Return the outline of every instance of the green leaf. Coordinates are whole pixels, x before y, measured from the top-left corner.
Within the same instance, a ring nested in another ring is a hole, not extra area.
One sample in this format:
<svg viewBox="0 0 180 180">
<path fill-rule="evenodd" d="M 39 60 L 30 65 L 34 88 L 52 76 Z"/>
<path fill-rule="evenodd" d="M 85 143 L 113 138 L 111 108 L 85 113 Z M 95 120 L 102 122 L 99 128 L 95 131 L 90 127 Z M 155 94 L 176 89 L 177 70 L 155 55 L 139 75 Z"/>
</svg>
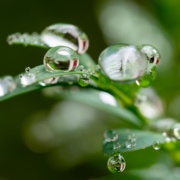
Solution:
<svg viewBox="0 0 180 180">
<path fill-rule="evenodd" d="M 115 130 L 118 135 L 118 139 L 114 142 L 107 142 L 105 139 L 103 143 L 103 147 L 104 155 L 107 156 L 111 156 L 116 153 L 126 152 L 131 151 L 133 151 L 146 148 L 152 146 L 155 141 L 159 141 L 161 143 L 165 143 L 165 139 L 163 135 L 158 133 L 146 131 L 139 130 L 121 129 L 115 129 Z M 131 148 L 126 148 L 126 142 L 128 139 L 129 135 L 132 135 L 130 134 L 135 134 L 136 138 L 137 136 L 136 142 L 136 146 L 135 146 Z M 118 142 L 121 146 L 120 148 L 116 149 L 115 150 L 113 146 L 115 142 Z"/>
<path fill-rule="evenodd" d="M 112 98 L 114 97 L 107 93 L 102 91 L 91 90 L 85 89 L 86 90 L 82 90 L 72 93 L 69 91 L 65 91 L 60 94 L 61 97 L 67 99 L 76 101 L 90 105 L 104 111 L 121 119 L 135 125 L 140 127 L 142 125 L 142 121 L 132 112 L 130 110 L 126 109 L 118 104 L 112 104 L 112 103 L 111 99 L 108 103 L 108 98 L 112 97 Z"/>
<path fill-rule="evenodd" d="M 40 36 L 36 33 L 35 33 L 31 35 L 30 35 L 26 33 L 22 34 L 18 33 L 14 33 L 16 34 L 9 35 L 7 39 L 7 41 L 10 45 L 15 44 L 20 44 L 25 46 L 29 46 L 27 45 L 32 46 L 40 47 L 42 48 L 49 49 L 49 48 L 46 44 L 42 42 Z"/>
<path fill-rule="evenodd" d="M 33 74 L 35 74 L 35 80 L 28 86 L 24 87 L 21 85 L 21 81 L 19 77 L 20 76 L 16 76 L 15 78 L 16 84 L 16 89 L 10 93 L 5 95 L 1 97 L 0 98 L 0 102 L 6 99 L 8 99 L 14 96 L 26 93 L 32 91 L 44 88 L 44 86 L 43 86 L 38 83 L 40 82 L 50 78 L 61 77 L 59 76 L 67 78 L 64 80 L 66 81 L 59 82 L 55 84 L 53 85 L 70 85 L 68 83 L 69 80 L 77 85 L 77 76 L 75 80 L 75 77 L 72 75 L 83 74 L 87 74 L 86 72 L 78 71 L 62 72 L 47 72 L 43 64 L 32 69 L 31 70 L 30 72 Z M 54 86 L 52 85 L 54 84 L 49 84 L 51 85 L 46 85 L 45 87 Z M 27 76 L 28 75 L 27 73 L 23 73 L 23 76 Z M 67 76 L 67 75 L 71 75 L 72 76 Z M 37 72 L 38 70 L 38 74 Z"/>
</svg>

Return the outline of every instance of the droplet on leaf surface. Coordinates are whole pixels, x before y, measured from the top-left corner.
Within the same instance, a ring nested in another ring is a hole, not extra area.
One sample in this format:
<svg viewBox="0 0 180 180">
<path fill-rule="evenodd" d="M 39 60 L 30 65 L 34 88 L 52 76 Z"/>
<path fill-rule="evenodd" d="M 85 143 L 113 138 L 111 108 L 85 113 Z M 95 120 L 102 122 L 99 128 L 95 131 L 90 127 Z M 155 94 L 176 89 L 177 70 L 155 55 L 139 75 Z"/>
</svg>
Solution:
<svg viewBox="0 0 180 180">
<path fill-rule="evenodd" d="M 134 80 L 142 76 L 143 76 L 147 69 L 147 65 L 148 63 L 146 57 L 139 49 L 134 46 L 125 44 L 117 44 L 119 45 L 114 45 L 107 48 L 100 54 L 99 59 L 99 64 L 102 70 L 107 77 L 112 80 L 115 81 L 121 82 Z"/>
<path fill-rule="evenodd" d="M 87 35 L 76 26 L 69 24 L 57 23 L 59 24 L 55 24 L 48 27 L 41 33 L 41 40 L 50 47 L 61 46 L 66 46 L 71 48 L 75 51 L 80 54 L 85 53 L 88 48 L 89 44 L 89 41 Z"/>
<path fill-rule="evenodd" d="M 149 63 L 153 64 L 151 63 L 158 65 L 160 63 L 161 57 L 159 51 L 154 47 L 150 45 L 145 45 L 147 44 L 138 46 L 136 47 L 139 49 L 146 55 L 147 59 L 149 62 Z"/>
<path fill-rule="evenodd" d="M 161 145 L 159 141 L 155 141 L 153 144 L 153 148 L 156 150 L 159 150 L 161 147 Z"/>
<path fill-rule="evenodd" d="M 78 56 L 76 52 L 70 48 L 62 46 L 56 46 L 58 47 L 54 47 L 47 51 L 47 52 L 44 57 L 44 64 L 47 70 L 50 71 L 55 72 L 66 71 L 64 72 L 70 71 L 77 67 L 79 64 L 79 60 Z"/>
<path fill-rule="evenodd" d="M 83 75 L 80 75 L 78 81 L 79 85 L 85 87 L 83 86 L 88 86 L 90 82 L 90 78 L 89 75 L 85 74 L 81 74 Z"/>
<path fill-rule="evenodd" d="M 108 142 L 116 141 L 118 137 L 118 133 L 117 135 L 116 131 L 109 129 L 111 130 L 107 130 L 104 134 L 104 139 Z"/>
</svg>

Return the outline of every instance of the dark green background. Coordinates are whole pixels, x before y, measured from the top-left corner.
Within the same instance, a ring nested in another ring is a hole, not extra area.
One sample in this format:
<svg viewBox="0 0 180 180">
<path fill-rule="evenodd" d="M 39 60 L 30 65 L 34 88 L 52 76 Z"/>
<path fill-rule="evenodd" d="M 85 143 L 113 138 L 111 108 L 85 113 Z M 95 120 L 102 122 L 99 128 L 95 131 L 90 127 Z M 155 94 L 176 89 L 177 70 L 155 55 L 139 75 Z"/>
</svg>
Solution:
<svg viewBox="0 0 180 180">
<path fill-rule="evenodd" d="M 16 75 L 23 71 L 28 66 L 33 67 L 42 64 L 44 55 L 46 50 L 33 47 L 9 46 L 6 41 L 7 35 L 17 32 L 27 32 L 31 33 L 35 31 L 40 33 L 45 27 L 58 22 L 65 22 L 77 25 L 83 29 L 87 34 L 90 40 L 90 45 L 88 52 L 96 61 L 100 53 L 107 45 L 103 40 L 101 31 L 99 27 L 96 15 L 97 4 L 98 0 L 61 0 L 57 1 L 37 0 L 26 1 L 20 0 L 7 0 L 0 2 L 0 45 L 1 49 L 0 64 L 0 76 L 7 75 Z M 44 154 L 37 154 L 29 150 L 25 145 L 22 139 L 22 127 L 25 120 L 32 114 L 38 111 L 48 109 L 57 101 L 44 97 L 40 91 L 19 96 L 1 103 L 0 106 L 0 178 L 12 180 L 32 180 L 59 179 L 85 179 L 93 177 L 100 177 L 109 173 L 106 169 L 106 159 L 102 160 L 101 163 L 97 160 L 90 163 L 84 164 L 76 168 L 66 170 L 54 168 L 48 163 Z M 168 34 L 169 33 L 175 42 L 176 48 L 173 59 L 174 63 L 173 67 L 165 76 L 160 79 L 157 78 L 153 85 L 167 104 L 167 109 L 170 102 L 180 93 L 179 89 L 180 85 L 179 66 L 180 50 L 180 1 L 171 0 L 136 0 L 136 2 L 157 19 Z M 103 167 L 101 170 L 96 168 L 93 164 L 97 165 L 98 161 Z M 103 159 L 102 153 L 98 158 Z M 166 114 L 170 113 L 166 110 Z"/>
</svg>

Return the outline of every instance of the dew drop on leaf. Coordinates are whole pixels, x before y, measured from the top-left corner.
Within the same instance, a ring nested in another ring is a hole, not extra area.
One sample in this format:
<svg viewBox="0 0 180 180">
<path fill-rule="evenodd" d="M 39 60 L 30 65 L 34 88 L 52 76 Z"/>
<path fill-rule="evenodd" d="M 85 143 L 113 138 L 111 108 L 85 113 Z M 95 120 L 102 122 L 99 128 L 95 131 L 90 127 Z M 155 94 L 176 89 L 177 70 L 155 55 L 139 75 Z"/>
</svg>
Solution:
<svg viewBox="0 0 180 180">
<path fill-rule="evenodd" d="M 113 147 L 114 150 L 116 150 L 122 146 L 118 143 L 120 142 L 114 142 Z"/>
<path fill-rule="evenodd" d="M 90 78 L 89 75 L 85 74 L 81 74 L 83 75 L 80 75 L 78 81 L 79 85 L 85 87 L 83 86 L 88 86 L 90 82 Z"/>
<path fill-rule="evenodd" d="M 126 142 L 126 148 L 131 148 L 136 146 L 136 139 L 128 139 Z"/>
<path fill-rule="evenodd" d="M 13 91 L 16 87 L 16 84 L 13 77 L 11 76 L 6 76 L 2 78 L 0 78 L 0 96 L 4 96 L 4 95 L 9 93 Z"/>
<path fill-rule="evenodd" d="M 36 82 L 36 78 L 35 74 L 31 73 L 27 73 L 29 74 L 25 74 L 21 76 L 20 81 L 21 85 L 24 87 L 28 86 Z"/>
<path fill-rule="evenodd" d="M 28 73 L 32 70 L 31 69 L 30 67 L 26 67 L 25 70 L 26 73 Z"/>
<path fill-rule="evenodd" d="M 138 46 L 136 47 L 139 49 L 146 55 L 147 59 L 149 62 L 149 63 L 153 64 L 151 63 L 158 65 L 160 62 L 161 57 L 159 51 L 154 47 L 150 45 L 145 45 L 147 44 Z"/>
<path fill-rule="evenodd" d="M 147 65 L 148 63 L 145 55 L 138 49 L 134 46 L 125 44 L 117 44 L 119 45 L 114 45 L 107 48 L 101 53 L 99 57 L 99 61 L 98 61 L 101 68 L 105 75 L 110 79 L 114 81 L 122 82 L 134 80 L 142 76 L 143 76 L 147 69 Z"/>
<path fill-rule="evenodd" d="M 58 47 L 54 47 L 47 51 L 47 52 L 44 57 L 44 64 L 46 68 L 46 70 L 54 72 L 59 72 L 63 71 L 65 72 L 70 71 L 76 68 L 79 64 L 79 59 L 77 53 L 73 50 L 67 47 L 61 46 L 56 46 Z"/>
<path fill-rule="evenodd" d="M 124 157 L 119 154 L 115 154 L 115 155 L 110 157 L 108 160 L 108 161 L 107 165 L 109 170 L 113 173 L 118 173 L 123 172 L 126 166 L 126 163 Z"/>
<path fill-rule="evenodd" d="M 118 135 L 115 130 L 110 130 L 112 129 L 108 130 L 104 133 L 104 139 L 108 142 L 112 142 L 117 140 L 118 139 Z"/>
<path fill-rule="evenodd" d="M 161 147 L 161 145 L 159 141 L 154 141 L 153 146 L 153 147 L 155 150 L 159 150 Z"/>
<path fill-rule="evenodd" d="M 66 46 L 71 48 L 75 51 L 80 54 L 85 53 L 87 50 L 89 45 L 89 41 L 87 35 L 83 32 L 76 26 L 69 24 L 57 23 L 59 24 L 55 24 L 48 27 L 41 33 L 41 40 L 50 47 L 61 46 Z"/>
</svg>

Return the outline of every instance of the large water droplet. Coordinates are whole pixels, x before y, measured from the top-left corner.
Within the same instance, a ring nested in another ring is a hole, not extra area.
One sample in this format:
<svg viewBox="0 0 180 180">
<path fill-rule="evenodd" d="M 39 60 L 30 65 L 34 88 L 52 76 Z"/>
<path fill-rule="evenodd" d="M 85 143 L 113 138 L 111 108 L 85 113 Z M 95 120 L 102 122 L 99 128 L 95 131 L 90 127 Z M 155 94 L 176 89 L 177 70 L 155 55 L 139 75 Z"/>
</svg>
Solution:
<svg viewBox="0 0 180 180">
<path fill-rule="evenodd" d="M 161 147 L 161 145 L 159 141 L 155 141 L 153 144 L 153 148 L 156 150 L 159 150 Z"/>
<path fill-rule="evenodd" d="M 102 70 L 106 75 L 109 79 L 116 81 L 128 81 L 136 79 L 139 77 L 143 76 L 147 69 L 147 65 L 148 63 L 145 55 L 138 49 L 134 46 L 123 44 L 117 44 L 119 45 L 114 45 L 107 48 L 100 54 L 99 60 L 99 64 Z"/>
<path fill-rule="evenodd" d="M 16 84 L 13 78 L 13 77 L 10 76 L 6 76 L 0 79 L 0 96 L 4 96 L 4 95 L 9 93 L 13 91 L 16 87 Z"/>
<path fill-rule="evenodd" d="M 84 87 L 89 85 L 90 81 L 90 79 L 89 75 L 85 74 L 81 74 L 83 75 L 80 75 L 78 81 L 79 85 Z"/>
<path fill-rule="evenodd" d="M 108 130 L 104 133 L 104 139 L 108 142 L 116 141 L 118 137 L 118 135 L 115 130 L 110 130 L 112 129 Z"/>
<path fill-rule="evenodd" d="M 159 51 L 154 47 L 150 45 L 145 45 L 147 44 L 138 46 L 136 47 L 141 50 L 146 56 L 150 64 L 151 63 L 158 65 L 160 62 L 161 57 Z"/>
<path fill-rule="evenodd" d="M 50 71 L 56 72 L 63 71 L 70 71 L 77 67 L 79 65 L 79 61 L 77 53 L 71 49 L 67 47 L 62 46 L 59 46 L 52 48 L 49 50 L 47 52 L 44 57 L 44 64 L 47 70 Z"/>
<path fill-rule="evenodd" d="M 119 154 L 115 154 L 115 155 L 109 158 L 108 161 L 107 165 L 109 170 L 113 173 L 119 173 L 123 171 L 124 171 L 125 167 L 126 167 L 126 163 L 124 157 Z"/>
<path fill-rule="evenodd" d="M 88 36 L 77 27 L 73 25 L 69 24 L 58 23 L 60 24 L 55 24 L 48 27 L 41 33 L 41 40 L 49 46 L 51 47 L 60 46 L 66 46 L 71 48 L 75 51 L 80 54 L 85 53 L 88 48 L 89 44 Z"/>
</svg>

